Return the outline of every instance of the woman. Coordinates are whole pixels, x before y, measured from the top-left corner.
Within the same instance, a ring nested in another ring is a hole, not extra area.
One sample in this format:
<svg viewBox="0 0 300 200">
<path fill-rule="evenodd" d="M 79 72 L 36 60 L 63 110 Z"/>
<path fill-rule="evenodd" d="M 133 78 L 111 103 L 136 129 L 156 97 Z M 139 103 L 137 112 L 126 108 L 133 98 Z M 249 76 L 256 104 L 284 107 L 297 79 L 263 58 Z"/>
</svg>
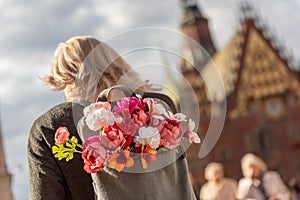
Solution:
<svg viewBox="0 0 300 200">
<path fill-rule="evenodd" d="M 290 200 L 290 193 L 288 189 L 285 185 L 280 176 L 277 172 L 267 170 L 267 166 L 263 160 L 254 154 L 249 153 L 244 155 L 241 161 L 241 166 L 244 177 L 238 182 L 237 198 L 242 200 L 246 199 L 265 200 Z"/>
<path fill-rule="evenodd" d="M 237 187 L 237 182 L 233 179 L 224 177 L 224 172 L 223 165 L 220 163 L 219 163 L 214 162 L 210 163 L 206 166 L 204 174 L 205 178 L 208 182 L 203 185 L 200 191 L 200 200 L 236 200 L 235 195 Z"/>
<path fill-rule="evenodd" d="M 99 93 L 105 89 L 118 84 L 125 85 L 133 90 L 148 91 L 147 87 L 130 68 L 122 58 L 112 49 L 107 45 L 91 37 L 73 37 L 65 43 L 59 45 L 55 54 L 50 75 L 43 80 L 54 90 L 64 90 L 68 102 L 56 106 L 48 111 L 36 120 L 31 129 L 28 142 L 28 152 L 30 187 L 30 199 L 94 199 L 94 191 L 99 199 L 195 199 L 194 194 L 188 180 L 188 176 L 186 159 L 181 157 L 168 166 L 162 169 L 147 173 L 136 173 L 117 172 L 112 169 L 102 170 L 98 173 L 98 179 L 94 182 L 95 190 L 93 188 L 93 184 L 90 175 L 83 171 L 83 161 L 80 154 L 75 155 L 75 158 L 67 162 L 58 160 L 52 155 L 51 148 L 55 144 L 54 137 L 56 129 L 62 126 L 68 127 L 70 133 L 78 138 L 77 121 L 82 115 L 82 108 L 81 104 L 88 102 L 95 102 Z"/>
</svg>

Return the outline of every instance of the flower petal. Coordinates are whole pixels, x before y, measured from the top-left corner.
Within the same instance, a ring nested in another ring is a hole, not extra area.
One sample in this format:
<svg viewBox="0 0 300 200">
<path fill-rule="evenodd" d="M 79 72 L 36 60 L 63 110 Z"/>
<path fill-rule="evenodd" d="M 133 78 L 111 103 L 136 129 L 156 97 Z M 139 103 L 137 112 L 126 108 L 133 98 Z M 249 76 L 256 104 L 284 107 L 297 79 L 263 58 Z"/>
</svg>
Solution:
<svg viewBox="0 0 300 200">
<path fill-rule="evenodd" d="M 130 157 L 129 157 L 125 165 L 127 167 L 132 167 L 134 164 L 134 160 Z"/>
</svg>

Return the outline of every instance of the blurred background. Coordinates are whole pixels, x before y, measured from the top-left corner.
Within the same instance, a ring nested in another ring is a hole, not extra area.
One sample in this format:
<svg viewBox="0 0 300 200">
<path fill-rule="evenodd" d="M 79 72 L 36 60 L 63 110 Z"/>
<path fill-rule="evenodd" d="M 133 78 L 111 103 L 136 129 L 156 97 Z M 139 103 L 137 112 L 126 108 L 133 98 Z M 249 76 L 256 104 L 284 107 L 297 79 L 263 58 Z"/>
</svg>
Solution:
<svg viewBox="0 0 300 200">
<path fill-rule="evenodd" d="M 28 199 L 28 183 L 26 152 L 27 137 L 32 123 L 36 118 L 51 107 L 66 100 L 62 92 L 52 92 L 38 79 L 49 73 L 52 57 L 58 44 L 75 35 L 92 35 L 104 41 L 119 33 L 133 28 L 152 27 L 160 27 L 182 32 L 200 43 L 213 59 L 224 81 L 226 95 L 218 99 L 219 103 L 227 102 L 227 113 L 224 128 L 217 144 L 207 156 L 201 159 L 198 158 L 199 146 L 191 146 L 188 155 L 190 169 L 195 181 L 203 183 L 203 168 L 208 162 L 215 161 L 222 162 L 227 175 L 237 179 L 241 177 L 240 158 L 245 152 L 252 152 L 261 156 L 268 164 L 270 168 L 279 171 L 286 182 L 293 177 L 300 178 L 300 135 L 300 73 L 300 36 L 300 0 L 263 0 L 259 1 L 229 0 L 163 0 L 116 0 L 112 1 L 98 0 L 79 1 L 69 0 L 62 1 L 54 0 L 38 1 L 10 0 L 0 0 L 0 23 L 1 27 L 0 48 L 0 102 L 1 127 L 0 150 L 0 196 L 4 194 L 8 195 L 0 199 L 9 199 L 11 194 L 15 200 Z M 196 92 L 201 119 L 199 129 L 200 136 L 203 140 L 212 114 L 210 110 L 211 102 L 205 83 L 192 66 L 197 66 L 198 71 L 206 67 L 207 61 L 197 54 L 197 50 L 186 46 L 194 61 L 178 63 L 177 68 L 191 84 Z M 122 46 L 131 44 L 130 40 L 118 45 Z M 150 34 L 145 34 L 145 37 L 155 37 Z"/>
</svg>

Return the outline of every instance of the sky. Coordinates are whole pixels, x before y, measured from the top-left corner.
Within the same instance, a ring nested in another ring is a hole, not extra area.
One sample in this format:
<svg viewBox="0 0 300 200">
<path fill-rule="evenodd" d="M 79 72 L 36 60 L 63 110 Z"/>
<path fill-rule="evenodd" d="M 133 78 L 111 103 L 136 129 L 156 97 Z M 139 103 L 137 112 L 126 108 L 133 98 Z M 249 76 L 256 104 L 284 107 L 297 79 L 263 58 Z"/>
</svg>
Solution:
<svg viewBox="0 0 300 200">
<path fill-rule="evenodd" d="M 72 0 L 46 0 L 42 1 L 32 0 L 0 0 L 0 25 L 1 29 L 0 46 L 0 109 L 2 134 L 6 156 L 6 164 L 8 169 L 13 175 L 13 191 L 15 200 L 23 200 L 28 199 L 28 183 L 26 149 L 27 139 L 31 125 L 36 118 L 51 107 L 66 100 L 62 92 L 52 92 L 40 81 L 40 77 L 46 76 L 50 69 L 50 65 L 53 54 L 58 44 L 75 35 L 92 35 L 104 41 L 108 40 L 113 36 L 132 29 L 147 27 L 159 27 L 165 29 L 179 31 L 179 24 L 181 16 L 180 1 L 176 0 L 88 0 L 84 1 Z M 267 0 L 251 1 L 259 16 L 272 34 L 285 46 L 284 51 L 294 55 L 295 63 L 300 63 L 300 39 L 299 35 L 300 29 L 300 0 Z M 203 13 L 209 20 L 210 30 L 217 49 L 222 49 L 234 34 L 238 26 L 238 8 L 240 0 L 199 0 L 198 4 Z M 137 45 L 147 39 L 156 43 L 167 41 L 173 45 L 173 40 L 165 36 L 146 32 L 142 35 L 131 35 L 114 41 L 117 49 L 130 49 L 132 45 Z M 137 59 L 142 63 L 147 59 L 153 58 L 145 55 L 136 54 L 133 59 Z"/>
</svg>

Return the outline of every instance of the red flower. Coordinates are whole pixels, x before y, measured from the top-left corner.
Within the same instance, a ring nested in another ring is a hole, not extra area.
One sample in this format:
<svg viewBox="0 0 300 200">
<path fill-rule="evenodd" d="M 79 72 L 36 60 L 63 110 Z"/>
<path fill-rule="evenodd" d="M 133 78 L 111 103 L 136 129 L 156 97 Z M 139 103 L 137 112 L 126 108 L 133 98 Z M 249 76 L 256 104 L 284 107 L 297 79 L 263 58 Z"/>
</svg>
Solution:
<svg viewBox="0 0 300 200">
<path fill-rule="evenodd" d="M 182 134 L 182 130 L 178 121 L 169 119 L 166 119 L 161 126 L 159 131 L 161 135 L 161 140 L 160 145 L 164 146 L 170 149 L 172 149 L 178 146 L 179 146 L 181 140 Z"/>
<path fill-rule="evenodd" d="M 134 138 L 135 137 L 130 135 L 126 137 L 126 140 L 123 146 L 124 148 L 125 150 L 128 146 L 129 148 L 132 143 Z"/>
<path fill-rule="evenodd" d="M 124 143 L 125 141 L 125 139 L 121 130 L 116 126 L 108 126 L 103 129 L 103 134 L 100 136 L 101 144 L 110 151 L 115 151 L 119 150 Z"/>
<path fill-rule="evenodd" d="M 138 132 L 138 128 L 140 128 L 130 120 L 131 121 L 125 121 L 121 123 L 117 124 L 120 130 L 123 132 L 124 136 L 126 135 L 127 136 L 133 136 Z"/>
<path fill-rule="evenodd" d="M 55 142 L 59 144 L 64 144 L 68 139 L 70 134 L 67 128 L 65 127 L 59 127 L 56 132 L 55 135 Z"/>
<path fill-rule="evenodd" d="M 106 149 L 100 142 L 100 137 L 98 136 L 94 136 L 89 138 L 84 142 L 83 146 L 82 157 L 84 160 L 84 170 L 88 173 L 95 173 L 101 170 L 102 167 L 106 165 L 108 157 L 108 154 Z"/>
</svg>

